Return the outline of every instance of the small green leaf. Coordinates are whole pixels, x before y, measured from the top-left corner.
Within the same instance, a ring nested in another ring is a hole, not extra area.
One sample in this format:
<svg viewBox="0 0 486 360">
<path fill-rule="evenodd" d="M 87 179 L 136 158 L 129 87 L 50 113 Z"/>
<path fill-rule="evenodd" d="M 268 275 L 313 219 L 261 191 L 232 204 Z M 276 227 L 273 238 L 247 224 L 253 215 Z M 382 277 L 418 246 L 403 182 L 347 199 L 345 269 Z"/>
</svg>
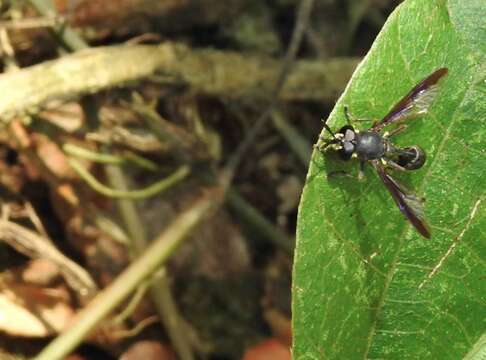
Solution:
<svg viewBox="0 0 486 360">
<path fill-rule="evenodd" d="M 354 115 L 363 118 L 380 119 L 417 83 L 438 68 L 446 66 L 450 73 L 442 80 L 439 94 L 427 116 L 410 121 L 408 129 L 393 139 L 398 146 L 418 144 L 427 152 L 427 162 L 423 168 L 405 173 L 394 172 L 393 176 L 426 200 L 425 212 L 433 233 L 430 241 L 421 237 L 405 219 L 371 167 L 367 165 L 365 182 L 345 177 L 326 179 L 328 171 L 345 170 L 357 174 L 358 163 L 354 161 L 343 162 L 330 151 L 324 155 L 314 151 L 300 206 L 294 269 L 293 299 L 294 359 L 461 359 L 485 331 L 486 277 L 486 198 L 484 190 L 486 186 L 486 6 L 484 0 L 407 0 L 392 14 L 331 114 L 328 123 L 334 130 L 345 124 L 342 105 L 347 104 Z M 371 123 L 358 124 L 359 128 L 368 128 Z"/>
</svg>

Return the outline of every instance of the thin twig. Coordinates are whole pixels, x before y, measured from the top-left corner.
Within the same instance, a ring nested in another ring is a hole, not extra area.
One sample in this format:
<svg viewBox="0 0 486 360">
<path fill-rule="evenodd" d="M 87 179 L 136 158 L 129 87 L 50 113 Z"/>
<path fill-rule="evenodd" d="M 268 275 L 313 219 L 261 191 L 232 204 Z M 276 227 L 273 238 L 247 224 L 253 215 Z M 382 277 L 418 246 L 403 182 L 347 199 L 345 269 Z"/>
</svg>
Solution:
<svg viewBox="0 0 486 360">
<path fill-rule="evenodd" d="M 300 4 L 297 17 L 296 25 L 293 32 L 291 41 L 284 60 L 284 64 L 278 77 L 275 88 L 274 94 L 267 108 L 256 122 L 228 161 L 220 175 L 221 184 L 226 187 L 228 203 L 242 216 L 249 221 L 255 226 L 271 241 L 288 252 L 292 252 L 293 246 L 290 240 L 276 228 L 269 223 L 264 217 L 234 191 L 230 190 L 230 186 L 235 172 L 244 155 L 256 140 L 259 133 L 266 124 L 278 100 L 278 97 L 284 85 L 296 55 L 305 32 L 310 16 L 313 4 L 313 0 L 303 0 Z M 300 151 L 302 157 L 306 156 L 307 149 L 303 145 Z M 280 122 L 280 130 L 284 127 Z M 299 142 L 304 145 L 304 139 Z M 297 139 L 301 139 L 300 134 Z M 287 125 L 286 129 L 291 128 Z M 296 132 L 294 129 L 294 136 Z"/>
<path fill-rule="evenodd" d="M 30 220 L 35 227 L 36 229 L 42 236 L 45 240 L 52 243 L 52 241 L 49 236 L 42 222 L 30 201 L 26 201 L 24 204 L 25 209 Z"/>
<path fill-rule="evenodd" d="M 130 317 L 136 309 L 145 296 L 150 285 L 151 279 L 149 279 L 142 282 L 137 288 L 134 294 L 128 303 L 125 307 L 116 317 L 111 320 L 111 325 L 120 325 Z"/>
<path fill-rule="evenodd" d="M 6 29 L 0 27 L 0 41 L 1 47 L 2 59 L 6 66 L 6 71 L 15 70 L 19 69 L 18 65 L 15 58 L 15 52 L 11 43 L 8 33 Z"/>
<path fill-rule="evenodd" d="M 274 99 L 276 100 L 285 82 L 294 61 L 296 57 L 303 38 L 305 34 L 305 30 L 309 22 L 310 17 L 313 6 L 314 0 L 302 0 L 298 9 L 296 20 L 296 24 L 293 30 L 292 37 L 284 59 L 284 64 L 277 82 L 276 86 Z"/>
<path fill-rule="evenodd" d="M 132 338 L 141 333 L 144 329 L 153 324 L 159 322 L 159 318 L 155 315 L 146 318 L 138 322 L 133 328 L 126 330 L 119 330 L 112 333 L 111 336 L 116 339 Z"/>
<path fill-rule="evenodd" d="M 60 252 L 50 241 L 45 239 L 38 234 L 15 223 L 4 220 L 0 220 L 0 239 L 16 249 L 20 252 L 32 258 L 43 258 L 52 262 L 57 266 L 67 282 L 71 287 L 79 295 L 80 299 L 86 300 L 92 297 L 97 292 L 97 286 L 90 276 L 84 269 Z"/>
<path fill-rule="evenodd" d="M 79 50 L 90 47 L 79 34 L 74 30 L 68 26 L 61 22 L 52 27 L 52 33 L 59 38 L 62 43 L 68 48 L 72 50 Z M 54 5 L 52 0 L 29 0 L 32 6 L 42 15 L 48 18 L 55 18 L 58 16 Z"/>
<path fill-rule="evenodd" d="M 278 130 L 285 140 L 304 166 L 308 166 L 310 159 L 312 150 L 312 146 L 307 139 L 306 139 L 292 126 L 288 123 L 281 112 L 276 109 L 272 109 L 271 114 L 272 121 L 274 126 Z"/>
<path fill-rule="evenodd" d="M 280 71 L 270 103 L 243 140 L 227 163 L 222 173 L 221 178 L 222 183 L 228 186 L 231 182 L 235 172 L 244 155 L 254 143 L 261 130 L 267 123 L 272 110 L 278 100 L 278 97 L 288 76 L 305 32 L 305 29 L 308 23 L 313 5 L 314 0 L 302 0 L 298 10 L 296 24 L 294 28 L 291 40 L 284 59 L 283 65 Z"/>
<path fill-rule="evenodd" d="M 191 154 L 197 155 L 201 144 L 196 142 L 194 138 L 181 128 L 166 120 L 152 107 L 145 104 L 143 98 L 138 94 L 134 92 L 132 95 L 132 103 L 129 105 L 131 109 L 141 117 L 147 126 L 161 143 L 168 145 L 175 159 L 182 163 L 189 163 L 193 160 Z"/>
<path fill-rule="evenodd" d="M 279 248 L 286 252 L 288 255 L 292 255 L 294 246 L 293 240 L 282 231 L 276 227 L 263 216 L 252 205 L 248 203 L 234 190 L 230 188 L 227 192 L 226 199 L 228 204 L 238 215 L 261 235 L 267 239 Z"/>
<path fill-rule="evenodd" d="M 89 215 L 93 220 L 97 227 L 107 234 L 115 241 L 125 246 L 128 246 L 130 242 L 128 235 L 121 225 L 116 222 L 98 208 L 94 206 L 90 206 L 88 210 Z"/>
<path fill-rule="evenodd" d="M 18 19 L 7 21 L 0 21 L 0 27 L 9 30 L 18 30 L 40 28 L 46 28 L 44 27 L 52 28 L 63 24 L 65 20 L 61 17 L 53 18 L 55 17 L 39 17 L 37 18 L 32 18 Z"/>
</svg>

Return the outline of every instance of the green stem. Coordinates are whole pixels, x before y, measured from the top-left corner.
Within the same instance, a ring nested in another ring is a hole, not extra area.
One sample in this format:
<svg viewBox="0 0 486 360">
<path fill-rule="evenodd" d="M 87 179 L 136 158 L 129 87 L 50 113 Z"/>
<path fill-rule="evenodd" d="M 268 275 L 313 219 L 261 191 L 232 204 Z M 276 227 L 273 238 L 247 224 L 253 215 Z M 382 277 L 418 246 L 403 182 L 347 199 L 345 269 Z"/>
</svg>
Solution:
<svg viewBox="0 0 486 360">
<path fill-rule="evenodd" d="M 262 216 L 260 212 L 251 205 L 234 190 L 230 188 L 227 192 L 226 197 L 226 202 L 235 213 L 252 228 L 262 236 L 290 255 L 293 253 L 293 239 L 289 238 L 284 232 L 274 226 L 272 223 Z"/>
<path fill-rule="evenodd" d="M 116 155 L 99 153 L 70 143 L 65 143 L 62 148 L 65 152 L 70 155 L 80 158 L 88 160 L 99 163 L 108 164 L 121 165 L 126 161 L 120 156 Z"/>
<path fill-rule="evenodd" d="M 131 151 L 125 151 L 123 155 L 124 159 L 129 162 L 133 163 L 141 168 L 151 171 L 156 171 L 160 169 L 160 168 L 156 163 L 137 154 Z"/>
<path fill-rule="evenodd" d="M 122 155 L 117 155 L 107 154 L 101 153 L 84 148 L 70 143 L 63 144 L 63 150 L 68 154 L 80 158 L 89 160 L 95 162 L 104 164 L 121 165 L 125 164 L 126 162 L 130 162 L 142 168 L 152 171 L 158 170 L 159 167 L 155 163 L 136 154 L 132 152 L 127 152 Z"/>
<path fill-rule="evenodd" d="M 310 161 L 311 154 L 312 150 L 312 145 L 298 132 L 296 128 L 289 124 L 281 112 L 272 108 L 271 116 L 273 123 L 275 127 L 283 137 L 286 141 L 291 149 L 297 156 L 303 165 L 307 167 Z"/>
<path fill-rule="evenodd" d="M 150 288 L 151 297 L 162 323 L 165 328 L 178 357 L 182 360 L 194 360 L 193 351 L 186 336 L 186 332 L 182 325 L 183 321 L 175 304 L 169 284 L 169 280 L 167 276 L 158 276 L 156 282 L 152 281 Z M 145 227 L 141 220 L 134 201 L 122 198 L 117 201 L 118 207 L 131 241 L 129 245 L 132 258 L 135 258 L 143 252 L 149 242 L 146 236 Z M 121 170 L 118 166 L 109 165 L 105 166 L 106 173 L 112 187 L 122 190 L 128 190 L 127 180 Z M 162 271 L 163 275 L 167 272 Z"/>
<path fill-rule="evenodd" d="M 115 318 L 111 319 L 112 325 L 122 325 L 134 312 L 146 294 L 148 289 L 150 285 L 151 279 L 148 279 L 139 284 L 136 289 L 134 294 L 127 304 L 119 314 L 117 314 Z"/>
<path fill-rule="evenodd" d="M 61 24 L 58 25 L 53 27 L 53 31 L 54 35 L 60 39 L 63 44 L 72 50 L 79 50 L 90 47 L 79 34 L 68 26 Z M 29 0 L 32 6 L 42 15 L 48 18 L 53 17 L 57 15 L 56 9 L 52 1 L 53 0 Z"/>
<path fill-rule="evenodd" d="M 119 190 L 111 188 L 101 183 L 82 166 L 80 162 L 73 158 L 69 158 L 68 161 L 71 166 L 81 178 L 87 182 L 94 190 L 108 197 L 114 198 L 137 199 L 143 199 L 149 197 L 166 190 L 183 179 L 189 174 L 190 170 L 189 166 L 181 166 L 173 173 L 169 176 L 145 188 L 136 190 Z"/>
<path fill-rule="evenodd" d="M 213 194 L 196 203 L 193 207 L 180 214 L 172 224 L 148 246 L 141 255 L 121 274 L 116 278 L 114 282 L 96 296 L 94 300 L 89 303 L 87 307 L 79 312 L 73 321 L 71 327 L 51 342 L 35 359 L 40 360 L 52 360 L 61 359 L 68 355 L 75 347 L 81 343 L 86 335 L 117 306 L 133 292 L 140 283 L 153 273 L 166 261 L 192 230 L 213 208 L 219 204 L 219 199 Z"/>
</svg>

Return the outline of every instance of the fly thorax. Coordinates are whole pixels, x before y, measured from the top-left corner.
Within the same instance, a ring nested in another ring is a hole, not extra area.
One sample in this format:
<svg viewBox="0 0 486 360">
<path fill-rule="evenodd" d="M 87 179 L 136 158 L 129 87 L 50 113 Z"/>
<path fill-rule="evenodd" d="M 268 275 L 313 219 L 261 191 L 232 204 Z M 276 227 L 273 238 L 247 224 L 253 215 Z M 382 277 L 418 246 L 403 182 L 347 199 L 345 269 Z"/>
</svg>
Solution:
<svg viewBox="0 0 486 360">
<path fill-rule="evenodd" d="M 375 132 L 368 131 L 364 131 L 357 134 L 356 144 L 356 148 L 355 150 L 359 159 L 364 160 L 370 160 L 377 159 L 381 158 L 384 154 L 385 150 L 385 146 L 383 138 L 381 135 Z"/>
</svg>

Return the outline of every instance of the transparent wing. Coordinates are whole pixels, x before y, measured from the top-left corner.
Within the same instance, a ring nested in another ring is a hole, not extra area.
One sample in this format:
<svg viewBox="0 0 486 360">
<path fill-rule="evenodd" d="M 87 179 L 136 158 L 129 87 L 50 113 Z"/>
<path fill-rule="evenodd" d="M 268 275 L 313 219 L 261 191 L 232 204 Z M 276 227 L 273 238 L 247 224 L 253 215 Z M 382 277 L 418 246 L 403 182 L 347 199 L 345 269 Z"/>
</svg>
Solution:
<svg viewBox="0 0 486 360">
<path fill-rule="evenodd" d="M 384 118 L 373 126 L 371 129 L 375 131 L 379 131 L 384 127 L 396 121 L 401 121 L 419 116 L 425 114 L 437 95 L 439 88 L 439 80 L 445 76 L 448 72 L 448 68 L 440 68 L 431 74 L 414 87 L 406 96 L 402 98 Z"/>
<path fill-rule="evenodd" d="M 429 227 L 425 220 L 423 206 L 423 200 L 407 190 L 388 174 L 382 165 L 377 161 L 371 162 L 377 171 L 380 178 L 390 193 L 396 204 L 400 210 L 421 235 L 428 239 L 429 239 L 431 235 Z"/>
</svg>

